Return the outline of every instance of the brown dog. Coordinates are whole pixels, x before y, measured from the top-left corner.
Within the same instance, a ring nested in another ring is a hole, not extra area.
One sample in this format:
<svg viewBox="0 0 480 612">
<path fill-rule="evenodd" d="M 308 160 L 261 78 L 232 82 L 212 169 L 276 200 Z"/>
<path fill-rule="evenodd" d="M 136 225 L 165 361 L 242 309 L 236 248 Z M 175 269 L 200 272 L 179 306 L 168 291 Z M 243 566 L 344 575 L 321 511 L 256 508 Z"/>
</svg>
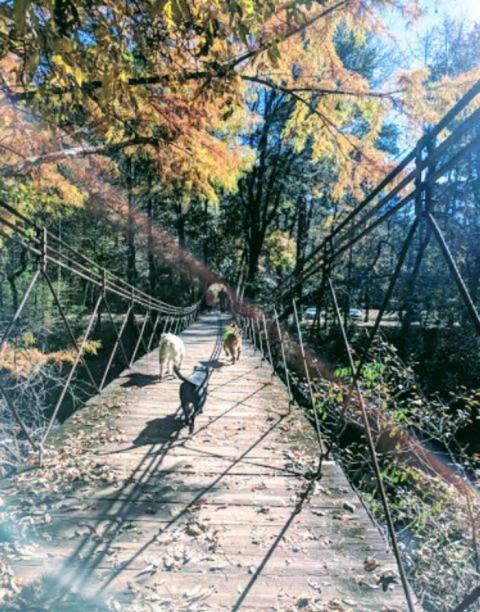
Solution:
<svg viewBox="0 0 480 612">
<path fill-rule="evenodd" d="M 234 323 L 233 323 L 227 327 L 224 333 L 222 340 L 222 346 L 224 351 L 227 356 L 230 355 L 232 360 L 232 364 L 239 360 L 241 352 L 242 344 L 242 338 L 238 326 Z"/>
</svg>

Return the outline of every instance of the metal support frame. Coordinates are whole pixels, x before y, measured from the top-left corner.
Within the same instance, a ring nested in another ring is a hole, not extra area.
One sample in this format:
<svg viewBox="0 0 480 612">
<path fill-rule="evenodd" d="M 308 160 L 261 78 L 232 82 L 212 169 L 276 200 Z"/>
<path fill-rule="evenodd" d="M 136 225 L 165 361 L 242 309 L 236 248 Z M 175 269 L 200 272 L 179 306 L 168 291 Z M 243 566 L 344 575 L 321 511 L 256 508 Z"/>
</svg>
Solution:
<svg viewBox="0 0 480 612">
<path fill-rule="evenodd" d="M 8 338 L 13 328 L 17 322 L 20 317 L 23 310 L 27 302 L 31 292 L 42 272 L 38 268 L 33 275 L 20 303 L 17 308 L 4 333 L 0 341 L 0 350 L 2 349 Z"/>
<path fill-rule="evenodd" d="M 460 273 L 442 232 L 434 216 L 430 212 L 426 212 L 426 217 L 431 227 L 443 254 L 446 260 L 447 264 L 455 282 L 466 307 L 469 315 L 475 327 L 477 334 L 480 334 L 480 316 L 461 274 Z"/>
<path fill-rule="evenodd" d="M 373 327 L 369 335 L 368 341 L 361 358 L 357 370 L 352 374 L 357 378 L 359 377 L 367 359 L 369 350 L 378 331 L 381 321 L 390 301 L 394 289 L 398 279 L 410 246 L 420 221 L 417 216 L 410 227 L 409 231 L 401 249 L 394 272 L 391 278 Z"/>
</svg>

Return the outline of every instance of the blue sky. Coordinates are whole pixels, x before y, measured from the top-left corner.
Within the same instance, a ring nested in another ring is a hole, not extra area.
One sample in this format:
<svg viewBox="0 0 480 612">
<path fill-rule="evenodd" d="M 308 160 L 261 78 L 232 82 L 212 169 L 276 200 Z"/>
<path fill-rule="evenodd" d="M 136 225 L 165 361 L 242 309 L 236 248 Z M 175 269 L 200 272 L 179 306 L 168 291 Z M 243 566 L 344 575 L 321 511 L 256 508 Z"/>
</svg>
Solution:
<svg viewBox="0 0 480 612">
<path fill-rule="evenodd" d="M 390 28 L 391 33 L 395 36 L 396 41 L 387 43 L 391 53 L 395 53 L 397 69 L 411 69 L 417 66 L 423 66 L 423 55 L 420 41 L 423 35 L 434 27 L 441 24 L 445 16 L 465 20 L 469 29 L 476 23 L 480 23 L 480 0 L 418 0 L 424 12 L 421 18 L 408 25 L 397 11 L 390 11 L 383 15 Z M 399 141 L 399 147 L 403 153 L 411 148 L 413 144 L 412 135 L 406 129 Z M 401 115 L 395 115 L 395 122 L 401 126 L 404 120 Z"/>
<path fill-rule="evenodd" d="M 408 24 L 396 13 L 389 13 L 386 17 L 388 23 L 397 39 L 398 44 L 405 52 L 410 47 L 414 46 L 420 36 L 429 29 L 442 22 L 443 18 L 447 16 L 466 20 L 469 24 L 480 23 L 480 0 L 420 0 L 420 4 L 424 13 L 421 18 L 413 23 Z"/>
<path fill-rule="evenodd" d="M 428 0 L 421 3 L 427 8 L 429 14 L 425 19 L 435 21 L 439 15 L 446 13 L 451 16 L 456 17 L 464 17 L 473 22 L 480 22 L 480 0 L 437 0 L 436 2 L 433 0 Z"/>
</svg>

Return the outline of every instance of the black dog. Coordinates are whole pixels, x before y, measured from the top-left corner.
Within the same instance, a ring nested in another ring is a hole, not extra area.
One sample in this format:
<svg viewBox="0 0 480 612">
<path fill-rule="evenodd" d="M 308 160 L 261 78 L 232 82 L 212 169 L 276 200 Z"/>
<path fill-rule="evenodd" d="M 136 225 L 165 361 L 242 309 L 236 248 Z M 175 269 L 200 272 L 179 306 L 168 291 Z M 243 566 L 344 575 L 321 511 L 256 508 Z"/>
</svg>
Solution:
<svg viewBox="0 0 480 612">
<path fill-rule="evenodd" d="M 182 375 L 175 365 L 173 369 L 176 375 L 182 382 L 179 389 L 180 399 L 184 415 L 186 425 L 188 425 L 190 434 L 194 432 L 194 422 L 197 414 L 203 412 L 203 407 L 206 401 L 208 386 L 208 368 L 201 366 L 195 366 L 193 373 L 187 378 Z"/>
</svg>

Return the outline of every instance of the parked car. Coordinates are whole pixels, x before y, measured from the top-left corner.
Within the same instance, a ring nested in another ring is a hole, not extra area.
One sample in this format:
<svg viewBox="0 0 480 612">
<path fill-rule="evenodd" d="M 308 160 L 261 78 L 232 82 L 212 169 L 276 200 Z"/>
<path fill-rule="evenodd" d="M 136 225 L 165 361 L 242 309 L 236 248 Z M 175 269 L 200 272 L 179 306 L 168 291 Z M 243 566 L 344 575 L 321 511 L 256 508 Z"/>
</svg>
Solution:
<svg viewBox="0 0 480 612">
<path fill-rule="evenodd" d="M 312 321 L 315 319 L 317 312 L 317 308 L 315 307 L 308 307 L 304 312 L 303 318 L 307 321 Z"/>
<path fill-rule="evenodd" d="M 363 317 L 363 313 L 360 309 L 356 308 L 350 308 L 349 312 L 349 316 L 353 319 L 359 319 Z"/>
</svg>

